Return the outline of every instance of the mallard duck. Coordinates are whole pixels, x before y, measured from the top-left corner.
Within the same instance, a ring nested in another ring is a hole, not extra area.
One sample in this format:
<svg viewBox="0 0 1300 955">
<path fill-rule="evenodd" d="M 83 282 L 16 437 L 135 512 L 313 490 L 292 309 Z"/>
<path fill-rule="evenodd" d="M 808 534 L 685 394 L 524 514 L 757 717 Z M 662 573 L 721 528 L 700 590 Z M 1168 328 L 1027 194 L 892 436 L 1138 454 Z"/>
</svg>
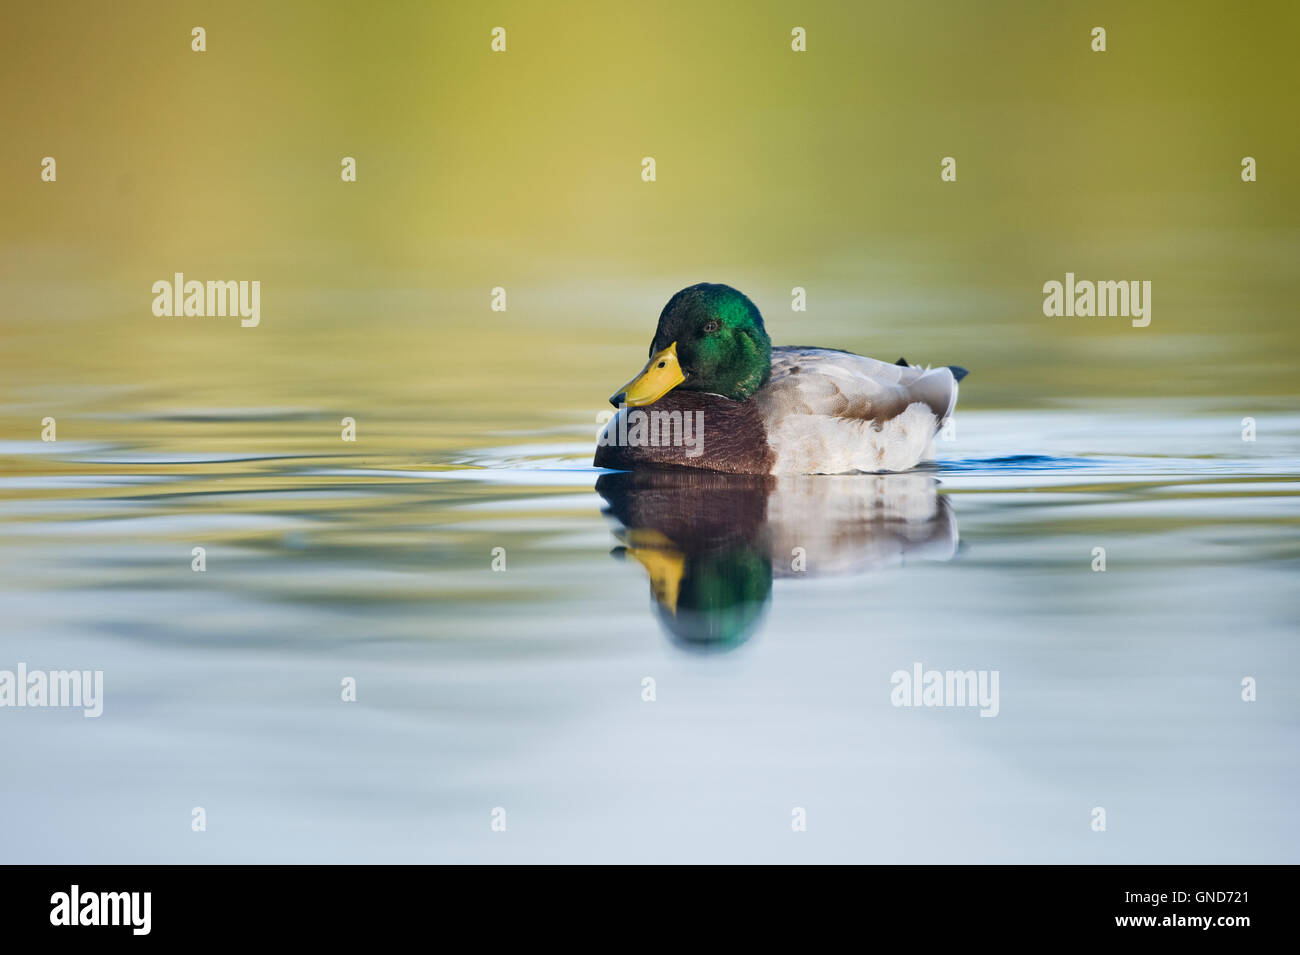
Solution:
<svg viewBox="0 0 1300 955">
<path fill-rule="evenodd" d="M 954 366 L 914 367 L 901 358 L 895 365 L 836 349 L 802 346 L 772 347 L 759 310 L 742 292 L 723 284 L 701 283 L 676 292 L 661 312 L 646 368 L 608 399 L 619 411 L 600 435 L 594 461 L 596 467 L 629 470 L 646 467 L 691 468 L 738 474 L 802 474 L 897 471 L 911 469 L 930 454 L 934 436 L 953 411 L 964 369 Z"/>
</svg>

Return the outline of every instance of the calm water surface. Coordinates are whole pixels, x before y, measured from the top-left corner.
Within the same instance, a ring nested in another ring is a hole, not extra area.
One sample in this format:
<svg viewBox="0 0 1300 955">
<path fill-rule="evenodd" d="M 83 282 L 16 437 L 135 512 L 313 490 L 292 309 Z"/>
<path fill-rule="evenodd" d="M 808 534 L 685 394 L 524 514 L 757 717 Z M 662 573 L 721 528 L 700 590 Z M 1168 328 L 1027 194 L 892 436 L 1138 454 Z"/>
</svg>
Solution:
<svg viewBox="0 0 1300 955">
<path fill-rule="evenodd" d="M 1040 413 L 966 412 L 933 468 L 904 475 L 795 479 L 772 485 L 603 474 L 588 467 L 597 425 L 534 422 L 434 453 L 384 440 L 401 425 L 369 418 L 357 444 L 304 439 L 326 416 L 288 408 L 119 418 L 137 442 L 0 442 L 0 667 L 103 669 L 104 715 L 49 709 L 1 710 L 0 858 L 8 862 L 487 861 L 1296 862 L 1300 681 L 1295 650 L 1299 415 L 1260 414 L 1258 441 L 1242 442 L 1240 415 L 1184 404 L 1144 412 L 1101 404 Z M 927 668 L 999 671 L 999 711 L 891 706 L 891 673 Z M 1258 701 L 1242 702 L 1242 678 L 1256 678 Z M 191 810 L 205 808 L 208 831 L 191 832 Z M 191 570 L 193 547 L 206 547 L 207 572 Z M 1107 832 L 1091 831 L 1093 807 L 1106 809 Z M 357 702 L 339 700 L 344 678 L 356 679 Z M 791 832 L 794 808 L 807 810 L 807 832 Z M 490 830 L 494 808 L 506 809 L 507 831 Z"/>
<path fill-rule="evenodd" d="M 1300 350 L 1300 134 L 1295 120 L 1297 4 L 1113 3 L 1110 52 L 1098 56 L 1074 3 L 809 3 L 807 53 L 793 53 L 786 0 L 709 4 L 499 3 L 510 52 L 494 54 L 475 4 L 224 3 L 200 56 L 166 3 L 7 3 L 0 45 L 0 675 L 14 668 L 103 670 L 105 712 L 0 707 L 0 862 L 481 861 L 1300 862 L 1300 656 L 1296 651 L 1300 434 L 1296 357 Z M 604 398 L 644 364 L 659 311 L 678 288 L 723 281 L 753 298 L 774 341 L 966 367 L 955 440 L 940 443 L 935 467 L 909 475 L 820 478 L 766 485 L 603 476 L 589 468 Z M 892 706 L 891 675 L 915 667 L 999 673 L 999 711 Z M 155 316 L 153 285 L 180 272 L 190 281 L 259 281 L 259 320 Z M 1071 274 L 1084 281 L 1150 281 L 1148 327 L 1122 317 L 1045 316 L 1042 288 Z M 945 156 L 960 161 L 959 182 L 939 178 Z M 39 441 L 43 418 L 57 418 L 58 442 Z M 342 417 L 356 418 L 358 441 L 340 441 Z"/>
</svg>

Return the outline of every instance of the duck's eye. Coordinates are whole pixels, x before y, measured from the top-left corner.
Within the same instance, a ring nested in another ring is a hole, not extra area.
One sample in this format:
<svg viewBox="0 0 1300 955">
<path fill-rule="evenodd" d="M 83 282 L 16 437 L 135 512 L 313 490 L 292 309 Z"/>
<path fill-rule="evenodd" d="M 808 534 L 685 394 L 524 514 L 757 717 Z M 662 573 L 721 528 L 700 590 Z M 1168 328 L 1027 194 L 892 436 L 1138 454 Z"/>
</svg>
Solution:
<svg viewBox="0 0 1300 955">
<path fill-rule="evenodd" d="M 661 361 L 657 366 L 657 368 L 662 368 L 666 367 L 666 363 L 665 361 Z"/>
<path fill-rule="evenodd" d="M 719 329 L 720 325 L 717 320 L 708 320 L 703 327 L 704 333 L 711 333 L 715 332 Z"/>
</svg>

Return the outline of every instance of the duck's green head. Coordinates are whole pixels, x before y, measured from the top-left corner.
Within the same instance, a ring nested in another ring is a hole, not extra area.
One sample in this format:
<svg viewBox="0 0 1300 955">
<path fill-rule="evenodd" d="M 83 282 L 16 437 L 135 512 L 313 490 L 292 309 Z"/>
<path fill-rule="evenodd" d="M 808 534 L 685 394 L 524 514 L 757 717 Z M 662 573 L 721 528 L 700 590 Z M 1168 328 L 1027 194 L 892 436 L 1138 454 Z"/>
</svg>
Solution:
<svg viewBox="0 0 1300 955">
<path fill-rule="evenodd" d="M 634 407 L 652 404 L 673 388 L 720 395 L 739 401 L 747 400 L 769 379 L 771 367 L 771 344 L 758 309 L 745 295 L 728 285 L 703 283 L 682 290 L 672 297 L 662 311 L 650 350 L 650 359 L 643 371 L 609 399 L 616 408 L 623 404 Z"/>
</svg>

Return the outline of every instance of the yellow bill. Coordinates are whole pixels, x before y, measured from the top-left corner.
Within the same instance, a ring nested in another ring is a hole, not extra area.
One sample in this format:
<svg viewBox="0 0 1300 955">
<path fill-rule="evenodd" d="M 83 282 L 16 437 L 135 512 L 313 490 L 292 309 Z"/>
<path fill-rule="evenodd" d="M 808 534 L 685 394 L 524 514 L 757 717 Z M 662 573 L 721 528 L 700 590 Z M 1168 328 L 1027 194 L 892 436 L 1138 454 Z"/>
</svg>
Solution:
<svg viewBox="0 0 1300 955">
<path fill-rule="evenodd" d="M 609 399 L 615 407 L 625 404 L 631 408 L 651 404 L 685 380 L 678 359 L 675 341 L 669 346 L 652 356 L 643 370 Z"/>
<path fill-rule="evenodd" d="M 625 554 L 640 563 L 649 575 L 652 594 L 656 602 L 675 616 L 679 597 L 681 583 L 685 574 L 686 557 L 663 533 L 650 529 L 632 529 L 622 536 L 626 543 Z"/>
</svg>

